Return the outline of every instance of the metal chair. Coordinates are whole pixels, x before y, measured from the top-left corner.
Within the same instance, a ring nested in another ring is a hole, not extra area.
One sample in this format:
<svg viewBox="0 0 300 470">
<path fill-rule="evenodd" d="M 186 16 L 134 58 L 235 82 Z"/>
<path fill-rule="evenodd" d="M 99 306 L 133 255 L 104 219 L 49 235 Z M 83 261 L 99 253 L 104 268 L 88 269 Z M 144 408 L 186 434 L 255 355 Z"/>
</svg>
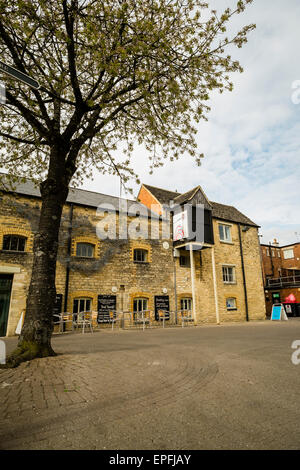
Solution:
<svg viewBox="0 0 300 470">
<path fill-rule="evenodd" d="M 77 328 L 80 327 L 82 328 L 82 333 L 84 334 L 86 326 L 87 327 L 89 327 L 91 332 L 92 333 L 93 333 L 92 318 L 92 312 L 88 311 L 90 312 L 82 312 L 76 313 L 78 314 L 73 314 L 74 318 L 76 315 L 75 322 L 74 322 Z"/>
<path fill-rule="evenodd" d="M 184 327 L 184 323 L 186 322 L 188 326 L 189 323 L 194 321 L 191 310 L 182 310 L 179 312 L 181 316 L 182 326 L 183 327 Z"/>
<path fill-rule="evenodd" d="M 63 313 L 55 314 L 53 316 L 58 318 L 56 322 L 55 320 L 53 323 L 55 325 L 59 325 L 59 332 L 62 333 L 65 331 L 64 326 L 64 325 L 68 323 L 72 323 L 72 329 L 74 328 L 73 323 L 73 316 L 71 313 L 67 312 L 61 312 Z"/>
</svg>

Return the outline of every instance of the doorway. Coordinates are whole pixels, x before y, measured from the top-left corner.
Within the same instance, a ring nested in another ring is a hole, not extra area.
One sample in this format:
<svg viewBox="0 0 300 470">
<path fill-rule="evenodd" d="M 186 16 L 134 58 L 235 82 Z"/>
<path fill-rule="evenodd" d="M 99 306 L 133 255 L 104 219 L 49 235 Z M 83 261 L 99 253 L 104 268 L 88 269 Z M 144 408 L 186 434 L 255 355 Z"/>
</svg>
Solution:
<svg viewBox="0 0 300 470">
<path fill-rule="evenodd" d="M 12 283 L 13 279 L 13 275 L 0 274 L 0 337 L 6 336 L 8 318 L 11 294 Z"/>
</svg>

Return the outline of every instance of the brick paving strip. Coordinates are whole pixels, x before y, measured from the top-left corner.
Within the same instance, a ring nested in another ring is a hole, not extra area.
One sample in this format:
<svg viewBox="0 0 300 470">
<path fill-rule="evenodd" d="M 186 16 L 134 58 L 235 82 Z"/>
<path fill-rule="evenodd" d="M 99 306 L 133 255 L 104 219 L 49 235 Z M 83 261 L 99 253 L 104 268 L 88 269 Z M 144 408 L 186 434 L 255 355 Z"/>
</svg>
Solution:
<svg viewBox="0 0 300 470">
<path fill-rule="evenodd" d="M 254 367 L 263 350 L 261 343 L 253 344 L 250 340 L 254 325 L 236 325 L 223 327 L 190 328 L 184 331 L 108 332 L 56 336 L 53 340 L 54 347 L 60 354 L 55 357 L 39 359 L 22 364 L 16 369 L 0 370 L 0 449 L 84 449 L 119 448 L 159 448 L 155 433 L 160 434 L 164 428 L 170 435 L 170 448 L 179 448 L 189 441 L 194 448 L 207 447 L 215 439 L 219 448 L 221 441 L 228 442 L 227 427 L 232 428 L 239 434 L 256 439 L 243 420 L 231 413 L 226 417 L 223 410 L 231 407 L 230 400 L 235 401 L 231 387 L 235 388 L 236 397 L 252 393 L 256 375 L 247 378 L 248 371 L 241 368 L 252 354 Z M 201 424 L 207 431 L 195 442 L 186 435 L 185 427 L 198 428 Z M 232 337 L 239 338 L 240 332 L 247 338 L 246 350 L 232 349 Z M 272 324 L 257 326 L 259 334 L 266 329 L 276 335 L 281 331 Z M 228 357 L 224 363 L 224 349 L 212 345 L 221 341 L 225 342 L 228 335 Z M 230 381 L 223 376 L 228 366 L 234 367 Z M 168 438 L 159 441 L 163 449 L 167 447 Z M 264 431 L 269 436 L 272 431 L 265 422 Z M 215 396 L 221 405 L 216 415 Z M 215 425 L 224 413 L 222 426 Z M 284 416 L 289 416 L 290 411 L 286 407 Z M 9 347 L 13 347 L 13 340 L 8 339 Z M 300 321 L 296 325 L 300 336 Z M 282 433 L 287 433 L 286 428 L 282 425 Z M 210 424 L 206 424 L 208 411 Z M 256 412 L 252 403 L 252 414 Z M 182 419 L 185 426 L 179 426 Z M 141 426 L 143 431 L 136 431 Z M 275 417 L 271 414 L 271 422 Z"/>
</svg>

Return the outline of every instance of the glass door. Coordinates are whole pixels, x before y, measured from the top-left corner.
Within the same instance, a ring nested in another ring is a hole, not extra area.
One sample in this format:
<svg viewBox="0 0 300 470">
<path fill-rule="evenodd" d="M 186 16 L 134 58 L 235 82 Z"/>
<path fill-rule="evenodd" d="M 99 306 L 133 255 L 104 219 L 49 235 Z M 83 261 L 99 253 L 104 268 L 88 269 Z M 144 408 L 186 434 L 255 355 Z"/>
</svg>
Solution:
<svg viewBox="0 0 300 470">
<path fill-rule="evenodd" d="M 13 275 L 8 275 L 0 274 L 0 337 L 6 336 L 7 324 L 8 319 L 10 302 L 12 282 L 13 278 Z"/>
</svg>

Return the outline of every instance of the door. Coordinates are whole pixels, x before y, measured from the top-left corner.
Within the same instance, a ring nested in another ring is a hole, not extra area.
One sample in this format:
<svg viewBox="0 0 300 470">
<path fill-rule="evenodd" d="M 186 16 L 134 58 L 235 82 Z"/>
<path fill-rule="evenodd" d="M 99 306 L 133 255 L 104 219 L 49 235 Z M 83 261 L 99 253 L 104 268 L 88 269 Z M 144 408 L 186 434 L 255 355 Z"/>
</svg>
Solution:
<svg viewBox="0 0 300 470">
<path fill-rule="evenodd" d="M 8 319 L 10 302 L 12 282 L 13 278 L 13 275 L 0 274 L 0 337 L 6 336 L 7 324 Z"/>
<path fill-rule="evenodd" d="M 281 301 L 280 297 L 280 293 L 279 292 L 276 292 L 272 293 L 272 304 L 280 303 Z"/>
</svg>

